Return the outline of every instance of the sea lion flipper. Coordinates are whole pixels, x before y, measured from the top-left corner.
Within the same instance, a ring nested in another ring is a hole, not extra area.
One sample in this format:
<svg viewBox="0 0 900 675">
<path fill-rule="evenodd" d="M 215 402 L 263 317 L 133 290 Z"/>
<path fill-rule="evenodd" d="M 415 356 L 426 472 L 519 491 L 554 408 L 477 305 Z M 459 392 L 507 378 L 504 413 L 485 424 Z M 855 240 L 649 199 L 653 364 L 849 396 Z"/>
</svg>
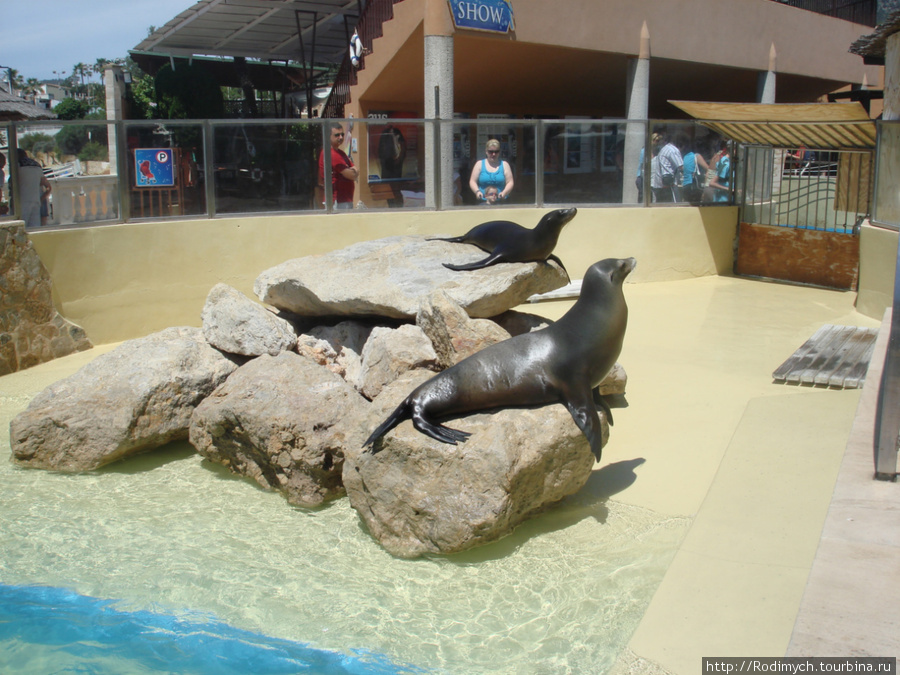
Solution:
<svg viewBox="0 0 900 675">
<path fill-rule="evenodd" d="M 371 451 L 374 455 L 377 451 L 373 444 L 388 432 L 410 416 L 409 409 L 409 399 L 402 402 L 391 414 L 386 420 L 373 431 L 363 444 L 363 450 L 372 445 Z"/>
<path fill-rule="evenodd" d="M 571 283 L 571 279 L 569 274 L 567 270 L 559 257 L 554 254 L 548 256 L 547 260 L 552 260 L 556 262 L 560 267 L 566 275 L 568 283 Z"/>
<path fill-rule="evenodd" d="M 563 402 L 577 425 L 588 439 L 593 453 L 598 463 L 601 459 L 602 447 L 602 429 L 600 419 L 593 402 L 590 390 L 583 393 L 574 391 L 563 393 Z"/>
<path fill-rule="evenodd" d="M 426 241 L 443 241 L 453 243 L 462 243 L 465 239 L 465 235 L 459 236 L 446 238 L 442 237 L 434 237 L 426 238 Z"/>
<path fill-rule="evenodd" d="M 412 421 L 416 429 L 430 437 L 440 442 L 453 445 L 466 441 L 471 434 L 470 433 L 448 427 L 435 423 L 429 421 L 420 415 L 413 414 Z"/>
<path fill-rule="evenodd" d="M 604 396 L 600 394 L 599 387 L 593 389 L 593 399 L 595 403 L 601 407 L 605 414 L 607 421 L 611 426 L 614 424 L 612 412 L 610 407 Z"/>
<path fill-rule="evenodd" d="M 482 260 L 462 265 L 456 265 L 449 263 L 443 263 L 443 266 L 454 271 L 467 271 L 479 269 L 489 266 L 501 260 L 501 256 L 498 254 L 493 254 Z"/>
</svg>

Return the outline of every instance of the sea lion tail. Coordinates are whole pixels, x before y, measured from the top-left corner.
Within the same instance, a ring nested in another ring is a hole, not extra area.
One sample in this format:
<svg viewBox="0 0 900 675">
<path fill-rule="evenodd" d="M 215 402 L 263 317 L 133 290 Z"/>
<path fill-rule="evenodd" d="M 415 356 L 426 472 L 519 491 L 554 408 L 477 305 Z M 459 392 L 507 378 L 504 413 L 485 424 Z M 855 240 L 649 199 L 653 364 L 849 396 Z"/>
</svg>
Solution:
<svg viewBox="0 0 900 675">
<path fill-rule="evenodd" d="M 410 403 L 408 397 L 390 414 L 386 420 L 373 431 L 363 444 L 364 449 L 368 447 L 403 421 L 410 418 Z"/>
</svg>

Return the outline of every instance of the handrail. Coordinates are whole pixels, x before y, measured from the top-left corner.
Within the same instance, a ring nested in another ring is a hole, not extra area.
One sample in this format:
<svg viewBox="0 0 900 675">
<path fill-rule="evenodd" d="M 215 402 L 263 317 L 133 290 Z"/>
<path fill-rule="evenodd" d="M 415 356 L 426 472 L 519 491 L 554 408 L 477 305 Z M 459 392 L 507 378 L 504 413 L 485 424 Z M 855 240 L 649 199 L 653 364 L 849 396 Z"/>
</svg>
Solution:
<svg viewBox="0 0 900 675">
<path fill-rule="evenodd" d="M 335 78 L 330 95 L 322 110 L 322 117 L 331 118 L 344 118 L 344 105 L 350 102 L 350 88 L 357 83 L 357 71 L 365 68 L 365 56 L 361 58 L 357 67 L 351 63 L 348 47 L 338 72 Z M 382 27 L 384 22 L 393 18 L 393 5 L 403 0 L 369 0 L 364 9 L 358 23 L 355 28 L 365 48 L 371 51 L 374 40 L 383 35 Z"/>
</svg>

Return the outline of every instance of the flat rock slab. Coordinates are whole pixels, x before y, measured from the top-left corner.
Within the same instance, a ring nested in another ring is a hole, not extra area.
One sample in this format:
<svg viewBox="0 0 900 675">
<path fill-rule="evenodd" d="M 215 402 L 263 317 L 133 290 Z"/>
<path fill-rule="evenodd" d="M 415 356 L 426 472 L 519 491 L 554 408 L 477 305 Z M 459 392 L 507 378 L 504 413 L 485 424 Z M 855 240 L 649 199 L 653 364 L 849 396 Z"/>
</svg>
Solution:
<svg viewBox="0 0 900 675">
<path fill-rule="evenodd" d="M 486 318 L 498 315 L 520 304 L 533 295 L 548 292 L 565 285 L 568 281 L 564 272 L 555 262 L 525 263 L 502 263 L 474 271 L 456 272 L 443 267 L 444 262 L 461 264 L 484 259 L 488 254 L 474 246 L 427 239 L 423 236 L 398 236 L 355 244 L 334 252 L 291 260 L 263 272 L 255 282 L 254 291 L 262 302 L 302 316 L 379 316 L 413 321 L 423 298 L 441 289 L 473 318 Z"/>
</svg>

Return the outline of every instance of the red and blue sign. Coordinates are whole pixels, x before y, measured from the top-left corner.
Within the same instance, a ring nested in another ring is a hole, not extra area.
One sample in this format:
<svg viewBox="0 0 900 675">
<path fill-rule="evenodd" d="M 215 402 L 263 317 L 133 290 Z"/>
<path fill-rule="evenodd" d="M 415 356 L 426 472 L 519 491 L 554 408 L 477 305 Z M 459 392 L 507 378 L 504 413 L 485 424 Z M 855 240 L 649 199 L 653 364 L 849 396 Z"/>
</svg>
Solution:
<svg viewBox="0 0 900 675">
<path fill-rule="evenodd" d="M 511 0 L 449 0 L 454 23 L 457 28 L 461 28 L 503 33 L 515 30 Z"/>
<path fill-rule="evenodd" d="M 138 149 L 134 150 L 136 187 L 170 187 L 175 185 L 175 181 L 173 151 L 168 148 L 153 148 L 149 149 Z"/>
</svg>

